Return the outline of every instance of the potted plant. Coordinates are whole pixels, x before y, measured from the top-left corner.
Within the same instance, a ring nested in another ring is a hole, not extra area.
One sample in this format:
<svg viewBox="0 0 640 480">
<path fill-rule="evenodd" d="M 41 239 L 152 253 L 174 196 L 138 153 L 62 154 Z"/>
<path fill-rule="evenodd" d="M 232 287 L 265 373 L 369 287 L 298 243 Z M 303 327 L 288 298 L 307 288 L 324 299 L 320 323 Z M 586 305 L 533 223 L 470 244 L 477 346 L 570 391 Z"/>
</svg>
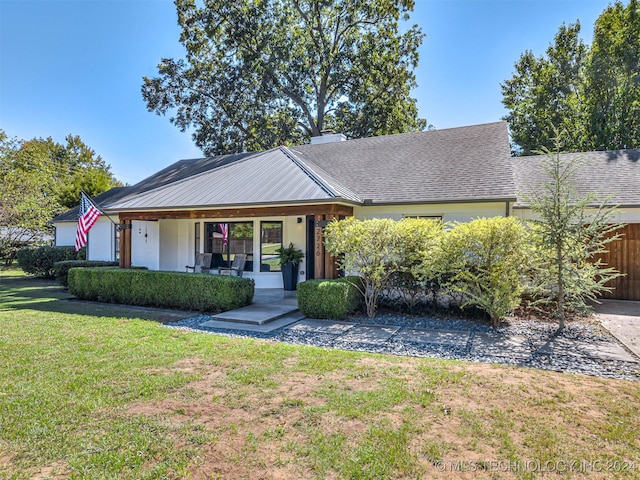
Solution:
<svg viewBox="0 0 640 480">
<path fill-rule="evenodd" d="M 291 242 L 288 247 L 281 246 L 277 251 L 279 258 L 283 277 L 284 289 L 287 290 L 295 290 L 297 285 L 297 280 L 299 264 L 304 256 L 303 252 L 295 247 Z"/>
</svg>

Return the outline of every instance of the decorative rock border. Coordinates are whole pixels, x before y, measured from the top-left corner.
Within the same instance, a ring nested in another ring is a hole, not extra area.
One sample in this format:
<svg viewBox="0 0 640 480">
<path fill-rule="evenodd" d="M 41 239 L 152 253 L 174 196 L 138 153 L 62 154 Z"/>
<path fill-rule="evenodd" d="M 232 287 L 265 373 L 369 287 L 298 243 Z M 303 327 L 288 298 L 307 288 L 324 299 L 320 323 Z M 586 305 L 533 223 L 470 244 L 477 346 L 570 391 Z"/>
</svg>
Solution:
<svg viewBox="0 0 640 480">
<path fill-rule="evenodd" d="M 372 319 L 362 316 L 350 317 L 347 322 L 307 319 L 267 332 L 243 331 L 241 324 L 234 328 L 213 328 L 202 325 L 211 320 L 210 316 L 202 315 L 167 324 L 167 327 L 231 336 L 268 339 L 283 342 L 329 348 L 396 355 L 460 360 L 523 366 L 569 373 L 577 373 L 601 377 L 631 380 L 640 380 L 640 359 L 598 325 L 585 323 L 569 323 L 563 332 L 556 336 L 556 325 L 532 320 L 512 320 L 495 329 L 484 323 L 460 319 L 444 319 L 432 317 L 414 317 L 396 314 L 382 313 Z"/>
</svg>

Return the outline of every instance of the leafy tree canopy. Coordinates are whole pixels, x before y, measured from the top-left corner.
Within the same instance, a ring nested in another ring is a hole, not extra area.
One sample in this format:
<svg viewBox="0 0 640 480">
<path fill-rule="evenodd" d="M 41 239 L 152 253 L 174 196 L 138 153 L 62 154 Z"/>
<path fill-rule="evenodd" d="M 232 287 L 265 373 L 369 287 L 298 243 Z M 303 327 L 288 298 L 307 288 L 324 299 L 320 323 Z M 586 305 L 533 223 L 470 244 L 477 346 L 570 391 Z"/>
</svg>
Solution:
<svg viewBox="0 0 640 480">
<path fill-rule="evenodd" d="M 178 22 L 182 30 L 180 41 L 186 49 L 186 59 L 163 58 L 158 67 L 159 77 L 143 79 L 142 94 L 149 110 L 161 115 L 175 109 L 171 122 L 183 130 L 193 126 L 195 143 L 208 154 L 215 154 L 266 149 L 283 144 L 300 144 L 308 137 L 321 135 L 323 129 L 336 129 L 353 138 L 422 130 L 427 123 L 418 117 L 415 99 L 411 98 L 410 91 L 416 84 L 413 72 L 418 62 L 418 51 L 423 35 L 417 25 L 400 32 L 399 20 L 406 20 L 414 5 L 414 0 L 239 0 L 204 0 L 202 9 L 192 0 L 176 0 Z"/>
<path fill-rule="evenodd" d="M 567 131 L 565 147 L 566 151 L 610 150 L 640 147 L 640 8 L 637 0 L 631 0 L 625 8 L 619 1 L 609 6 L 596 21 L 592 46 L 586 46 L 579 37 L 581 24 L 562 25 L 545 55 L 538 57 L 527 50 L 516 63 L 514 76 L 502 84 L 503 103 L 510 113 L 503 118 L 509 122 L 515 152 L 528 156 L 541 148 L 554 149 L 555 130 Z"/>
<path fill-rule="evenodd" d="M 76 136 L 67 136 L 65 145 L 58 144 L 50 138 L 44 139 L 20 140 L 8 137 L 0 128 L 0 182 L 2 186 L 0 193 L 0 256 L 11 259 L 15 256 L 15 249 L 24 244 L 36 241 L 51 230 L 49 220 L 63 211 L 78 205 L 82 189 L 92 197 L 120 184 L 111 174 L 109 166 Z"/>
</svg>

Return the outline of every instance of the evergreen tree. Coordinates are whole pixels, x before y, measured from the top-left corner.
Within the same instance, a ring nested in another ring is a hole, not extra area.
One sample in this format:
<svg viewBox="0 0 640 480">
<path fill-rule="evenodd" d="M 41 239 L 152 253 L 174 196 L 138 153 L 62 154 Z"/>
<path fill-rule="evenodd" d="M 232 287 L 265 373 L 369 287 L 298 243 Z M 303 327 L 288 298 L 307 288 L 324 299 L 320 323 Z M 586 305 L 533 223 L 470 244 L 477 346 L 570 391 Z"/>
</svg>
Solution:
<svg viewBox="0 0 640 480">
<path fill-rule="evenodd" d="M 532 186 L 524 197 L 534 215 L 529 221 L 532 225 L 536 256 L 532 286 L 534 297 L 533 305 L 552 305 L 559 322 L 558 332 L 563 330 L 568 313 L 589 310 L 587 300 L 596 301 L 598 294 L 612 290 L 605 284 L 620 275 L 613 268 L 607 267 L 595 259 L 598 254 L 606 252 L 607 244 L 618 239 L 616 231 L 623 225 L 611 222 L 615 206 L 607 205 L 607 199 L 599 200 L 595 194 L 578 195 L 574 182 L 581 172 L 589 171 L 587 162 L 579 157 L 565 157 L 560 152 L 562 143 L 557 135 L 554 151 L 544 148 L 539 152 L 543 155 L 539 162 L 545 178 L 541 185 Z"/>
</svg>

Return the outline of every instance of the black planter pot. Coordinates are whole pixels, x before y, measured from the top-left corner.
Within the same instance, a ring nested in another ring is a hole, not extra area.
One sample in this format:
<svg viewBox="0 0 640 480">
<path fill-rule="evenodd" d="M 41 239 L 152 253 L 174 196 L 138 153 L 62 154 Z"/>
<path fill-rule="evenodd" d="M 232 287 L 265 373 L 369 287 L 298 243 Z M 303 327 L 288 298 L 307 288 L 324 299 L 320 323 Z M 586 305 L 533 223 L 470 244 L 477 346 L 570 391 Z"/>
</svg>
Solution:
<svg viewBox="0 0 640 480">
<path fill-rule="evenodd" d="M 296 290 L 297 284 L 298 270 L 299 264 L 295 264 L 288 262 L 281 266 L 282 270 L 284 289 L 290 291 Z"/>
</svg>

